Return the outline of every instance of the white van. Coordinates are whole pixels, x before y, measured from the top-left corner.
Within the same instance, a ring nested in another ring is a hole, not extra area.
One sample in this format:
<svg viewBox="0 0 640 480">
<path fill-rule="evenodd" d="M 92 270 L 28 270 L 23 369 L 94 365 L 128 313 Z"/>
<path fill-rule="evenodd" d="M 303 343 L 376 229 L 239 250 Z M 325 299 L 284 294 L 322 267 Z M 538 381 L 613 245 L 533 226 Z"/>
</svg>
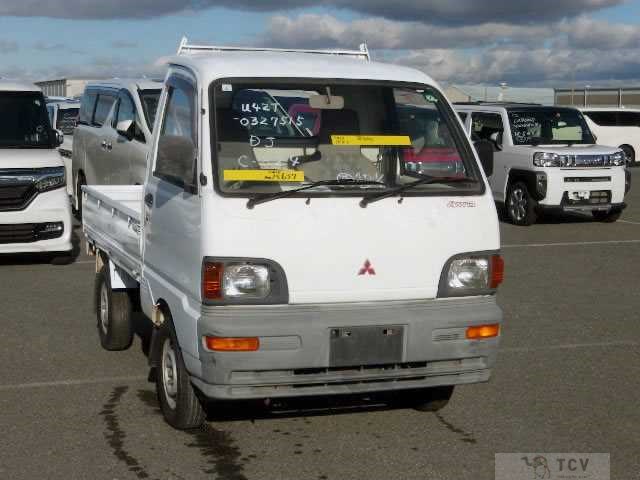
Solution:
<svg viewBox="0 0 640 480">
<path fill-rule="evenodd" d="M 503 276 L 497 216 L 493 199 L 473 148 L 440 88 L 425 73 L 399 66 L 370 62 L 366 51 L 288 51 L 183 45 L 179 56 L 172 58 L 161 98 L 144 186 L 84 186 L 83 226 L 91 253 L 97 254 L 96 313 L 101 346 L 110 350 L 127 349 L 132 341 L 131 305 L 134 298 L 154 326 L 149 355 L 164 418 L 176 428 L 192 428 L 204 421 L 203 404 L 216 400 L 277 399 L 316 396 L 377 396 L 430 411 L 444 407 L 456 385 L 488 381 L 496 359 L 503 316 L 494 296 Z"/>
<path fill-rule="evenodd" d="M 143 183 L 146 169 L 146 160 L 151 140 L 157 105 L 162 85 L 160 82 L 147 79 L 114 79 L 107 81 L 91 82 L 86 87 L 82 98 L 78 125 L 75 131 L 72 157 L 74 209 L 81 215 L 82 208 L 80 191 L 83 185 L 131 185 Z"/>
<path fill-rule="evenodd" d="M 61 158 L 56 150 L 63 140 L 62 134 L 51 128 L 43 94 L 37 86 L 0 81 L 0 254 L 47 252 L 55 253 L 57 259 L 68 260 L 71 254 L 71 215 L 69 202 L 65 189 L 65 169 Z"/>
<path fill-rule="evenodd" d="M 591 130 L 596 135 L 598 144 L 618 146 L 625 152 L 628 167 L 637 165 L 637 155 L 640 150 L 640 110 L 636 109 L 618 108 L 589 107 L 580 109 L 583 113 Z"/>
<path fill-rule="evenodd" d="M 496 202 L 504 206 L 509 220 L 516 225 L 527 226 L 534 223 L 540 213 L 549 212 L 563 213 L 574 212 L 590 213 L 597 221 L 616 222 L 625 207 L 624 198 L 630 187 L 630 174 L 625 168 L 625 153 L 618 148 L 598 145 L 583 116 L 577 109 L 573 108 L 511 103 L 482 103 L 457 104 L 456 108 L 472 140 L 482 142 L 494 150 L 494 164 L 487 173 Z"/>
</svg>

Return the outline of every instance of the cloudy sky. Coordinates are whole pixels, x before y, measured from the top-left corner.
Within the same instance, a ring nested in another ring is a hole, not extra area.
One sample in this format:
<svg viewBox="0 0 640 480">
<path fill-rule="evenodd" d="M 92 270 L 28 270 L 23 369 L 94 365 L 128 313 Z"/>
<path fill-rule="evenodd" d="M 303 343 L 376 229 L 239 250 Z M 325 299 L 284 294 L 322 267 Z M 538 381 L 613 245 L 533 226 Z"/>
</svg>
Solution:
<svg viewBox="0 0 640 480">
<path fill-rule="evenodd" d="M 640 84 L 640 0 L 204 0 L 0 0 L 0 76 L 36 80 L 64 77 L 134 76 L 158 74 L 158 59 L 173 53 L 182 35 L 199 42 L 252 46 L 259 45 L 286 47 L 355 47 L 364 40 L 368 43 L 376 59 L 404 64 L 422 69 L 443 83 L 495 84 L 505 81 L 512 85 L 545 86 Z"/>
</svg>

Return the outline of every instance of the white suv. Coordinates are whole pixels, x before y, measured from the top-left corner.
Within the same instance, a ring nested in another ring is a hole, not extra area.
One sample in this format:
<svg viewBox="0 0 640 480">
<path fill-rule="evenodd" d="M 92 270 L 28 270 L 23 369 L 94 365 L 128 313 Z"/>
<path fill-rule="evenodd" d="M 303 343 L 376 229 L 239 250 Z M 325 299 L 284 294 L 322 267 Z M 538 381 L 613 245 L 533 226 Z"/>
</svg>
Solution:
<svg viewBox="0 0 640 480">
<path fill-rule="evenodd" d="M 577 109 L 523 104 L 474 104 L 458 104 L 456 108 L 472 140 L 492 144 L 495 151 L 493 164 L 487 173 L 495 201 L 506 207 L 506 214 L 512 223 L 525 226 L 535 223 L 538 214 L 545 211 L 566 212 L 591 212 L 596 220 L 608 222 L 616 221 L 625 207 L 624 198 L 630 187 L 630 174 L 625 168 L 625 153 L 618 148 L 597 145 L 585 119 Z"/>
<path fill-rule="evenodd" d="M 596 135 L 598 143 L 609 145 L 617 145 L 624 151 L 627 158 L 627 166 L 635 166 L 637 163 L 637 154 L 640 153 L 640 110 L 619 108 L 589 107 L 581 109 L 592 132 Z"/>
<path fill-rule="evenodd" d="M 115 79 L 108 81 L 88 83 L 82 98 L 78 125 L 75 129 L 72 160 L 74 183 L 73 194 L 74 206 L 77 212 L 82 212 L 81 186 L 86 185 L 130 185 L 143 183 L 146 164 L 146 158 L 150 144 L 157 106 L 162 87 L 162 83 L 146 79 L 140 80 Z"/>
<path fill-rule="evenodd" d="M 71 215 L 69 202 L 65 189 L 65 169 L 61 158 L 56 150 L 63 140 L 62 134 L 51 128 L 43 94 L 36 86 L 0 81 L 0 180 L 0 254 L 52 252 L 65 261 L 70 258 L 72 248 L 71 239 Z"/>
</svg>

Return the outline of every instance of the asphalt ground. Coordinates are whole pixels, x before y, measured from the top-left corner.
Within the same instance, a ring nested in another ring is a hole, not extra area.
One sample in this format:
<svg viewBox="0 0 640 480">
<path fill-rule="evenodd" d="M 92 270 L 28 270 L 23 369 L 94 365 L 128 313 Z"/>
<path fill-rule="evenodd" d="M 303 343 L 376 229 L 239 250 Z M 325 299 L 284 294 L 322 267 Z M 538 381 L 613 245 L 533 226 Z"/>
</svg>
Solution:
<svg viewBox="0 0 640 480">
<path fill-rule="evenodd" d="M 640 479 L 640 335 L 638 281 L 640 258 L 640 187 L 638 183 L 626 199 L 630 205 L 617 224 L 603 224 L 579 217 L 568 219 L 552 218 L 526 229 L 501 224 L 507 279 L 498 296 L 506 318 L 499 361 L 489 384 L 458 387 L 448 407 L 437 414 L 398 409 L 326 409 L 268 414 L 260 409 L 244 408 L 235 414 L 210 422 L 202 430 L 186 433 L 171 430 L 161 417 L 139 338 L 128 352 L 108 353 L 99 348 L 92 303 L 94 264 L 81 253 L 73 265 L 55 266 L 33 257 L 3 257 L 0 272 L 0 479 L 298 479 L 417 479 L 478 480 L 494 478 L 494 454 L 516 452 L 595 452 L 611 454 L 611 479 Z M 640 182 L 640 169 L 634 170 L 634 182 Z"/>
</svg>

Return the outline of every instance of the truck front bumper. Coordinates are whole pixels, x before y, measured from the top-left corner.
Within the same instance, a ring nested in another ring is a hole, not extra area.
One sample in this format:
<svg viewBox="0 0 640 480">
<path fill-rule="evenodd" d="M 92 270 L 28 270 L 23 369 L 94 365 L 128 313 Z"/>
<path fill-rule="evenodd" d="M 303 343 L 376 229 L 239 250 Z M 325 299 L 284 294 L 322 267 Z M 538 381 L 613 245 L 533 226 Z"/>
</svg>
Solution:
<svg viewBox="0 0 640 480">
<path fill-rule="evenodd" d="M 496 359 L 499 337 L 476 341 L 466 340 L 466 329 L 471 326 L 502 323 L 502 313 L 493 296 L 472 298 L 419 301 L 399 301 L 341 304 L 267 306 L 204 307 L 197 327 L 200 340 L 200 361 L 191 369 L 192 383 L 209 399 L 232 400 L 332 395 L 406 390 L 437 386 L 487 382 Z M 332 366 L 331 336 L 338 328 L 403 326 L 403 342 L 398 361 Z M 229 337 L 259 337 L 260 349 L 255 352 L 214 352 L 207 350 L 202 339 L 206 336 Z"/>
<path fill-rule="evenodd" d="M 72 224 L 70 203 L 65 188 L 60 188 L 49 192 L 38 194 L 26 209 L 18 211 L 0 211 L 0 254 L 52 252 L 67 252 L 72 250 L 71 236 Z M 62 226 L 62 230 L 55 233 L 45 235 L 41 233 L 52 224 Z"/>
</svg>

